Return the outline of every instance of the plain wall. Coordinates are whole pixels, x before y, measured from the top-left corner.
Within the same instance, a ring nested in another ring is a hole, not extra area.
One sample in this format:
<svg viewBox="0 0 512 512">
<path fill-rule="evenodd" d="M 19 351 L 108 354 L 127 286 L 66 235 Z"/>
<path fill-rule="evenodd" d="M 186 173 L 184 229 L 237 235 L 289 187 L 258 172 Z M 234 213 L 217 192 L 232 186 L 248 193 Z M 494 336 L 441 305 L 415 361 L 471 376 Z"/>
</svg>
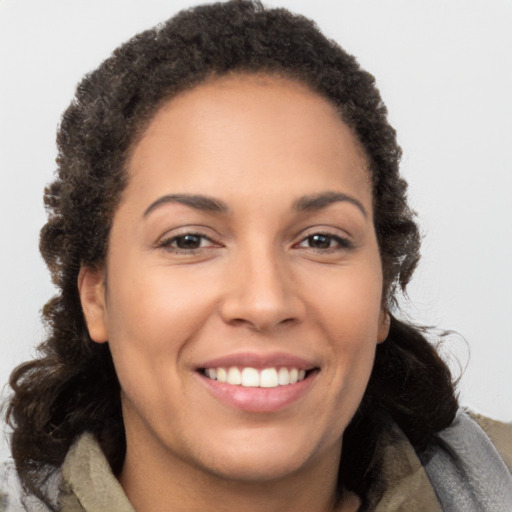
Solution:
<svg viewBox="0 0 512 512">
<path fill-rule="evenodd" d="M 462 403 L 496 418 L 512 421 L 512 198 L 512 58 L 512 2 L 508 0 L 342 0 L 285 0 L 266 4 L 283 6 L 314 18 L 325 33 L 358 57 L 362 65 L 375 75 L 404 152 L 402 170 L 410 184 L 410 200 L 418 213 L 424 235 L 423 258 L 410 289 L 410 304 L 403 306 L 413 321 L 459 332 L 446 339 L 443 351 L 450 359 L 458 358 L 464 370 L 459 386 Z M 4 385 L 13 367 L 33 354 L 33 347 L 41 340 L 40 309 L 53 292 L 47 271 L 38 253 L 38 232 L 45 220 L 41 195 L 55 168 L 55 134 L 61 114 L 71 100 L 76 83 L 88 71 L 96 67 L 119 44 L 136 33 L 197 2 L 152 0 L 0 0 L 0 351 L 0 384 Z M 0 453 L 5 458 L 5 446 Z"/>
</svg>

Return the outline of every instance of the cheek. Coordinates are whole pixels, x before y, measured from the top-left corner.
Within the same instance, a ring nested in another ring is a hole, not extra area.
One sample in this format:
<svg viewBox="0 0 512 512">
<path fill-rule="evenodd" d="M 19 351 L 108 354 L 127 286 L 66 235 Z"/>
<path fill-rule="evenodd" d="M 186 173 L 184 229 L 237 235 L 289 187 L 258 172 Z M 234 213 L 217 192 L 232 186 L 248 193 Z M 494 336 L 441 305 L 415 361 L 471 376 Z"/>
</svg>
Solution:
<svg viewBox="0 0 512 512">
<path fill-rule="evenodd" d="M 332 356 L 332 364 L 329 368 L 328 374 L 330 378 L 327 387 L 333 390 L 333 403 L 330 414 L 327 410 L 326 414 L 334 415 L 333 424 L 337 424 L 337 431 L 343 432 L 360 405 L 370 377 L 374 362 L 377 343 L 375 322 L 361 313 L 361 309 L 353 308 L 355 302 L 351 301 L 351 309 L 344 310 L 349 315 L 344 317 L 347 321 L 340 320 L 329 324 Z"/>
<path fill-rule="evenodd" d="M 164 269 L 152 268 L 129 277 L 129 269 L 126 265 L 122 272 L 113 272 L 109 280 L 110 290 L 107 295 L 107 310 L 109 343 L 116 370 L 125 398 L 144 416 L 150 417 L 153 410 L 163 403 L 173 403 L 177 408 L 180 401 L 183 372 L 182 356 L 189 342 L 202 327 L 208 315 L 210 299 L 203 294 L 188 280 L 182 280 Z"/>
<path fill-rule="evenodd" d="M 373 343 L 377 341 L 381 316 L 382 284 L 379 262 L 377 264 L 348 266 L 341 269 L 337 269 L 330 275 L 326 275 L 316 281 L 316 290 L 311 292 L 317 314 L 322 316 L 321 325 L 336 338 L 341 340 L 341 346 L 346 345 L 347 350 L 356 349 L 359 344 L 366 342 Z"/>
<path fill-rule="evenodd" d="M 347 398 L 352 402 L 351 407 L 355 410 L 365 390 L 373 365 L 376 347 L 379 340 L 379 330 L 381 319 L 382 280 L 378 260 L 376 264 L 340 269 L 339 273 L 324 282 L 315 305 L 317 325 L 329 343 L 329 363 L 332 388 L 337 390 L 338 399 L 347 405 Z"/>
<path fill-rule="evenodd" d="M 189 337 L 200 324 L 202 315 L 206 314 L 207 305 L 210 301 L 206 294 L 192 280 L 178 274 L 155 267 L 141 272 L 140 268 L 137 276 L 127 279 L 123 276 L 113 276 L 111 289 L 116 292 L 108 295 L 108 323 L 110 337 L 114 336 L 126 343 L 138 343 L 148 350 L 152 344 L 156 350 L 161 343 L 162 349 Z"/>
</svg>

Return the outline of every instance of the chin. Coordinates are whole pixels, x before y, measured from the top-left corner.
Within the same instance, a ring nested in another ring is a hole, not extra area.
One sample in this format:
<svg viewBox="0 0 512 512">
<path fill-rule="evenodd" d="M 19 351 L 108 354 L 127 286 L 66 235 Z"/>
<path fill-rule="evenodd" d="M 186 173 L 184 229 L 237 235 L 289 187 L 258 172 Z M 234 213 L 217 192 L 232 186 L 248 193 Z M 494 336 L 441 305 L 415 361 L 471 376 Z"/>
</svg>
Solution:
<svg viewBox="0 0 512 512">
<path fill-rule="evenodd" d="M 289 443 L 290 437 L 281 433 L 276 444 L 275 437 L 267 443 L 260 435 L 256 440 L 253 435 L 250 442 L 232 442 L 222 450 L 218 445 L 214 453 L 210 453 L 209 461 L 204 463 L 211 473 L 226 480 L 237 481 L 249 483 L 278 481 L 299 473 L 314 464 L 314 454 L 318 455 L 318 448 L 305 441 L 297 443 Z"/>
<path fill-rule="evenodd" d="M 257 457 L 252 456 L 236 457 L 230 457 L 225 459 L 219 464 L 218 460 L 212 464 L 209 464 L 209 472 L 222 479 L 232 481 L 237 481 L 243 483 L 262 483 L 282 480 L 299 472 L 307 466 L 306 460 L 291 460 L 289 456 L 285 455 L 279 458 L 275 457 L 262 457 L 261 455 Z"/>
</svg>

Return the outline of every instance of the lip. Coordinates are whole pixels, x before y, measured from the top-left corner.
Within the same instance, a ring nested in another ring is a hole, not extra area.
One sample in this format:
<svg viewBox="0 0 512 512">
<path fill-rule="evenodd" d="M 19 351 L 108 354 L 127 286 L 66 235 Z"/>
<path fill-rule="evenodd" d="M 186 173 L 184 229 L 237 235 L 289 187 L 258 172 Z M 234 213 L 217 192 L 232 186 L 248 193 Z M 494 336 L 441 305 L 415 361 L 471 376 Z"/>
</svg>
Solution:
<svg viewBox="0 0 512 512">
<path fill-rule="evenodd" d="M 303 380 L 294 384 L 274 387 L 275 388 L 244 387 L 240 385 L 232 385 L 211 379 L 197 372 L 197 376 L 215 398 L 228 405 L 237 409 L 248 412 L 261 413 L 277 412 L 295 403 L 309 391 L 318 373 L 317 371 L 313 371 Z"/>
<path fill-rule="evenodd" d="M 266 368 L 277 367 L 285 367 L 301 369 L 307 371 L 315 368 L 319 366 L 313 362 L 300 357 L 285 353 L 260 354 L 248 352 L 247 353 L 231 354 L 205 361 L 197 366 L 197 370 L 212 368 L 223 367 L 227 368 L 235 366 L 240 368 L 245 367 L 251 367 L 260 370 Z"/>
<path fill-rule="evenodd" d="M 224 404 L 242 411 L 257 413 L 266 413 L 277 412 L 291 406 L 305 396 L 310 390 L 319 372 L 317 366 L 311 361 L 285 353 L 262 354 L 245 353 L 241 354 L 233 354 L 206 361 L 197 367 L 196 374 L 199 380 L 214 397 Z M 251 367 L 259 370 L 272 367 L 286 367 L 302 369 L 308 372 L 305 379 L 296 383 L 270 388 L 246 387 L 239 385 L 233 385 L 208 378 L 200 371 L 206 368 L 214 368 L 223 367 L 228 368 L 233 366 L 240 367 Z"/>
</svg>

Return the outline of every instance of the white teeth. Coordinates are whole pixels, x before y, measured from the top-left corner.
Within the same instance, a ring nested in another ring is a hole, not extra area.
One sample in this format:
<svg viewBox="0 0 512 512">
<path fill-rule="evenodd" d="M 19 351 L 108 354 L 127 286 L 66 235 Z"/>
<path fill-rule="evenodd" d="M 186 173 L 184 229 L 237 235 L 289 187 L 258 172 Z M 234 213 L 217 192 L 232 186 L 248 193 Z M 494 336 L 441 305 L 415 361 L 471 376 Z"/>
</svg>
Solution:
<svg viewBox="0 0 512 512">
<path fill-rule="evenodd" d="M 234 385 L 240 385 L 242 382 L 241 378 L 241 374 L 238 368 L 236 367 L 232 367 L 228 369 L 227 378 L 227 383 Z"/>
<path fill-rule="evenodd" d="M 209 368 L 205 369 L 204 373 L 208 378 L 232 385 L 241 385 L 245 387 L 254 387 L 271 388 L 293 384 L 304 380 L 306 373 L 305 369 L 289 368 L 282 367 L 278 369 L 274 367 L 267 368 L 260 370 L 250 367 L 246 367 L 241 369 L 237 367 L 231 367 L 227 369 L 222 366 L 217 368 Z"/>
<path fill-rule="evenodd" d="M 260 387 L 271 388 L 278 386 L 278 377 L 277 372 L 275 368 L 268 368 L 262 370 L 260 374 Z"/>
<path fill-rule="evenodd" d="M 227 373 L 225 369 L 226 368 L 217 368 L 216 371 L 216 380 L 220 382 L 226 382 L 227 380 Z"/>
<path fill-rule="evenodd" d="M 260 378 L 258 370 L 248 367 L 244 368 L 241 374 L 242 386 L 247 387 L 260 387 Z"/>
<path fill-rule="evenodd" d="M 290 384 L 290 373 L 287 368 L 280 368 L 278 372 L 278 384 L 281 385 L 286 385 Z"/>
</svg>

